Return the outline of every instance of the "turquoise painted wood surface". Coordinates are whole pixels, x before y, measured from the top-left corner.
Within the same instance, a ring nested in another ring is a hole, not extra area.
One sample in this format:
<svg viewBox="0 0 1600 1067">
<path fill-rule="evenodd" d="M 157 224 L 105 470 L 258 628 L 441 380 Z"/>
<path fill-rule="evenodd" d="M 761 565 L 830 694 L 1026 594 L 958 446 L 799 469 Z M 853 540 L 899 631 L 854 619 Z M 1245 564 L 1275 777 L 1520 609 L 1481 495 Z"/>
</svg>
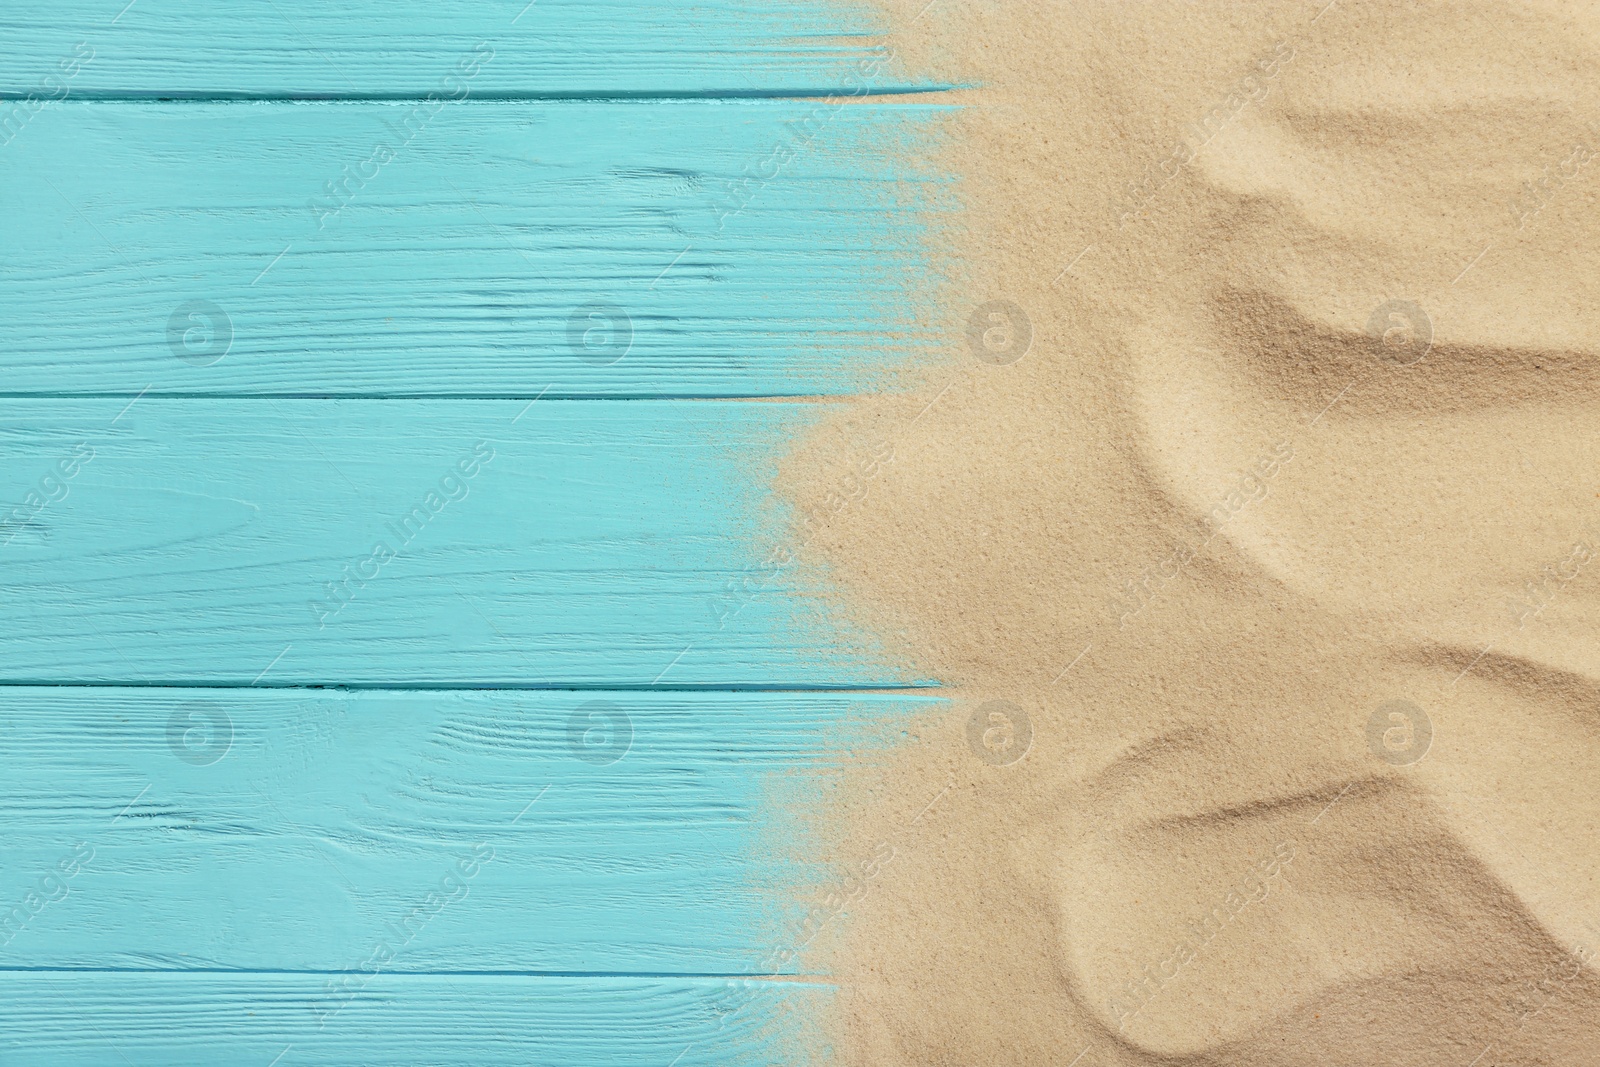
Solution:
<svg viewBox="0 0 1600 1067">
<path fill-rule="evenodd" d="M 889 694 L 279 690 L 68 687 L 10 688 L 0 703 L 0 824 L 5 826 L 4 864 L 0 871 L 0 963 L 4 968 L 425 973 L 732 975 L 798 971 L 797 952 L 815 933 L 808 911 L 846 880 L 807 846 L 805 829 L 775 799 L 821 791 L 833 783 L 845 751 L 865 760 L 893 740 L 897 727 L 943 705 L 938 698 Z M 378 944 L 389 945 L 389 959 L 372 962 Z"/>
<path fill-rule="evenodd" d="M 749 101 L 457 103 L 430 116 L 415 103 L 63 104 L 41 113 L 0 152 L 0 174 L 10 212 L 0 247 L 0 391 L 7 395 L 150 395 L 576 396 L 756 396 L 846 393 L 868 387 L 893 347 L 912 358 L 933 340 L 910 309 L 931 287 L 922 247 L 926 222 L 952 203 L 951 185 L 928 164 L 940 105 Z"/>
<path fill-rule="evenodd" d="M 94 1067 L 215 1067 L 219 1064 L 258 1064 L 262 1067 L 363 1067 L 411 1063 L 442 1067 L 667 1067 L 723 1065 L 791 1067 L 827 1062 L 827 1046 L 814 1025 L 834 991 L 818 983 L 702 979 L 598 978 L 575 979 L 453 975 L 380 975 L 369 980 L 324 1027 L 322 1015 L 341 1002 L 328 988 L 328 975 L 127 973 L 0 972 L 0 1054 L 7 1063 Z"/>
<path fill-rule="evenodd" d="M 820 95 L 868 83 L 881 91 L 926 87 L 885 61 L 885 20 L 858 0 L 696 0 L 422 0 L 392 0 L 376 5 L 333 5 L 316 0 L 273 0 L 261 3 L 198 3 L 182 0 L 9 0 L 0 19 L 0 90 L 14 96 L 65 89 L 81 97 L 184 96 L 335 97 L 459 92 L 447 79 L 461 58 L 486 45 L 494 55 L 469 82 L 474 95 L 712 95 L 724 98 L 755 94 Z M 62 58 L 88 56 L 63 68 Z"/>
<path fill-rule="evenodd" d="M 164 400 L 0 400 L 0 497 L 17 503 L 1 516 L 0 596 L 12 626 L 0 646 L 0 682 L 528 687 L 819 687 L 908 685 L 922 681 L 830 610 L 825 576 L 778 565 L 799 543 L 771 489 L 778 455 L 816 414 L 816 405 L 789 402 Z M 863 440 L 860 464 L 882 464 L 891 450 Z"/>
<path fill-rule="evenodd" d="M 777 458 L 823 409 L 793 398 L 871 390 L 894 361 L 924 357 L 936 342 L 912 312 L 935 282 L 926 239 L 957 207 L 953 181 L 932 163 L 945 108 L 936 96 L 880 97 L 941 87 L 902 68 L 869 5 L 846 0 L 398 0 L 380 5 L 13 0 L 0 15 L 0 175 L 10 207 L 0 245 L 0 755 L 0 1062 L 34 1064 L 792 1064 L 826 1061 L 827 976 L 796 976 L 796 954 L 845 875 L 826 866 L 794 800 L 943 703 L 922 679 L 831 613 L 827 576 L 786 565 L 807 534 L 771 489 Z M 891 443 L 860 440 L 839 499 L 870 491 Z"/>
</svg>

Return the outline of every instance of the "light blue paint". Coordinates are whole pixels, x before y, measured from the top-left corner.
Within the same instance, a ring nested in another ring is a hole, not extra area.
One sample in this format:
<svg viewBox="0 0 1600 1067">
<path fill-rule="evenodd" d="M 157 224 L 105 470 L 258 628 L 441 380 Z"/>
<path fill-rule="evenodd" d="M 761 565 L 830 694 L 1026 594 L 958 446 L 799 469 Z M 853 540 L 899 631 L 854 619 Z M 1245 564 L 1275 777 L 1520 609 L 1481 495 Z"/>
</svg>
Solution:
<svg viewBox="0 0 1600 1067">
<path fill-rule="evenodd" d="M 5 862 L 0 871 L 0 968 L 456 973 L 701 975 L 794 972 L 812 889 L 835 887 L 841 876 L 807 855 L 788 814 L 767 808 L 769 793 L 797 780 L 818 791 L 835 782 L 842 750 L 865 758 L 889 743 L 883 724 L 941 708 L 938 697 L 854 694 L 570 692 L 340 692 L 325 690 L 59 688 L 6 688 L 0 715 L 0 822 L 6 826 Z M 35 913 L 24 905 L 30 891 L 47 902 Z M 391 957 L 373 964 L 380 943 Z"/>
<path fill-rule="evenodd" d="M 45 499 L 43 508 L 19 515 L 0 554 L 0 595 L 13 626 L 0 646 L 0 682 L 525 687 L 868 687 L 919 684 L 925 681 L 835 614 L 826 577 L 798 567 L 761 570 L 772 550 L 799 544 L 771 491 L 778 455 L 817 414 L 813 405 L 775 402 L 152 400 L 0 400 L 0 500 Z M 39 482 L 82 448 L 94 451 L 50 503 Z"/>
<path fill-rule="evenodd" d="M 486 976 L 379 976 L 364 987 L 356 1004 L 319 1031 L 316 1013 L 323 1002 L 326 976 L 285 974 L 235 975 L 0 972 L 0 1054 L 7 1063 L 80 1067 L 215 1067 L 219 1064 L 271 1067 L 363 1067 L 411 1063 L 442 1067 L 681 1067 L 736 1064 L 742 1067 L 800 1067 L 828 1061 L 825 1041 L 814 1023 L 834 996 L 827 985 L 784 982 L 732 982 L 714 979 L 589 978 L 577 979 Z"/>
<path fill-rule="evenodd" d="M 0 163 L 10 213 L 0 241 L 0 673 L 0 1062 L 35 1064 L 791 1064 L 826 1060 L 826 982 L 729 978 L 792 972 L 821 900 L 843 877 L 815 858 L 804 802 L 838 774 L 841 753 L 872 754 L 942 699 L 847 690 L 929 684 L 835 614 L 827 574 L 781 565 L 806 537 L 772 486 L 777 459 L 822 411 L 813 403 L 690 399 L 850 394 L 942 344 L 916 312 L 934 290 L 929 240 L 957 207 L 952 180 L 932 163 L 946 106 L 865 96 L 935 86 L 901 68 L 870 5 L 799 0 L 407 0 L 356 10 L 311 0 L 200 6 L 182 0 L 14 0 L 0 17 Z M 884 441 L 862 439 L 855 457 L 878 463 Z"/>
<path fill-rule="evenodd" d="M 473 87 L 476 94 L 522 96 L 693 94 L 724 98 L 748 94 L 818 95 L 853 86 L 862 62 L 877 59 L 888 45 L 885 20 L 870 4 L 853 0 L 694 0 L 405 0 L 388 0 L 379 7 L 330 4 L 317 0 L 206 4 L 171 0 L 7 0 L 0 43 L 0 92 L 17 97 L 64 83 L 72 95 L 86 98 L 214 96 L 299 97 L 419 96 L 437 89 L 459 55 L 486 41 L 497 57 Z M 895 65 L 880 79 L 884 90 L 927 87 Z M 73 54 L 80 41 L 92 46 L 93 56 L 69 77 L 58 61 Z"/>
<path fill-rule="evenodd" d="M 0 155 L 10 214 L 0 244 L 0 391 L 7 395 L 150 395 L 588 396 L 759 396 L 854 392 L 874 380 L 889 359 L 926 352 L 936 339 L 914 312 L 933 290 L 922 252 L 927 221 L 953 205 L 953 192 L 928 161 L 942 106 L 833 101 L 458 103 L 429 114 L 414 104 L 66 104 L 41 113 Z M 629 340 L 608 349 L 612 324 L 580 310 L 600 303 L 626 315 Z M 175 313 L 187 326 L 226 316 L 227 339 L 170 330 Z M 193 320 L 182 309 L 198 301 L 210 309 Z"/>
</svg>

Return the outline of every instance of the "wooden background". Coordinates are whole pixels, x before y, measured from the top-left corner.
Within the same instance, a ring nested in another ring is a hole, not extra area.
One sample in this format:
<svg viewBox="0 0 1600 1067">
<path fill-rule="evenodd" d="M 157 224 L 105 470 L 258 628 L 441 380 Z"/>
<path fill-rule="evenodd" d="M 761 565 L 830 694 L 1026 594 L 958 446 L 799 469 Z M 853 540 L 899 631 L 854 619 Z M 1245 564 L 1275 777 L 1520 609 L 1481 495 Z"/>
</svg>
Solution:
<svg viewBox="0 0 1600 1067">
<path fill-rule="evenodd" d="M 934 340 L 908 310 L 930 283 L 920 227 L 951 206 L 951 183 L 927 162 L 942 103 L 895 62 L 876 16 L 842 0 L 404 0 L 351 7 L 312 0 L 9 0 L 0 19 L 0 591 L 9 624 L 1 648 L 0 1062 L 24 1064 L 796 1064 L 828 1054 L 814 1023 L 832 990 L 793 962 L 816 890 L 833 882 L 774 798 L 938 699 L 919 678 L 829 611 L 823 577 L 767 564 L 791 535 L 772 481 L 777 456 L 818 416 L 818 397 L 872 389 L 890 350 L 911 357 Z"/>
</svg>

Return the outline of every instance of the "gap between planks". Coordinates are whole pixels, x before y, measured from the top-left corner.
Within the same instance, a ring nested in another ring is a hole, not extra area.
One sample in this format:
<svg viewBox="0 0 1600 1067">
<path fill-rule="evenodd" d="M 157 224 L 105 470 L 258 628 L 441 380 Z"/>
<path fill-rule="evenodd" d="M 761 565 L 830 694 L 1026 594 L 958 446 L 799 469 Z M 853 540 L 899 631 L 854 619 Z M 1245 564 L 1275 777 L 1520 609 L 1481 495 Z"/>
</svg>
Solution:
<svg viewBox="0 0 1600 1067">
<path fill-rule="evenodd" d="M 470 101 L 485 103 L 616 103 L 778 101 L 797 101 L 842 99 L 882 102 L 885 98 L 920 97 L 958 91 L 968 86 L 940 84 L 886 86 L 866 92 L 820 86 L 755 89 L 596 91 L 546 91 L 471 93 Z M 430 99 L 426 93 L 407 93 L 177 92 L 143 90 L 125 91 L 72 92 L 74 102 L 105 104 L 137 104 L 158 103 L 166 105 L 200 104 L 315 103 L 329 104 L 396 103 L 421 103 Z M 0 102 L 23 100 L 38 91 L 0 90 Z"/>
<path fill-rule="evenodd" d="M 772 972 L 710 972 L 620 971 L 440 969 L 434 970 L 409 970 L 385 967 L 382 974 L 398 978 L 486 977 L 548 979 L 555 980 L 624 979 L 683 981 L 698 980 L 741 980 L 804 984 L 833 984 L 833 977 L 825 974 L 784 974 Z M 0 975 L 11 974 L 80 975 L 97 974 L 192 975 L 334 976 L 371 973 L 356 969 L 315 969 L 195 967 L 173 968 L 141 967 L 54 967 L 0 966 Z"/>
<path fill-rule="evenodd" d="M 840 695 L 887 695 L 928 693 L 942 688 L 936 681 L 898 686 L 808 685 L 697 684 L 561 683 L 341 683 L 334 684 L 213 682 L 201 681 L 89 681 L 83 682 L 0 680 L 0 688 L 69 689 L 166 689 L 337 692 L 482 692 L 723 693 L 800 694 Z"/>
</svg>

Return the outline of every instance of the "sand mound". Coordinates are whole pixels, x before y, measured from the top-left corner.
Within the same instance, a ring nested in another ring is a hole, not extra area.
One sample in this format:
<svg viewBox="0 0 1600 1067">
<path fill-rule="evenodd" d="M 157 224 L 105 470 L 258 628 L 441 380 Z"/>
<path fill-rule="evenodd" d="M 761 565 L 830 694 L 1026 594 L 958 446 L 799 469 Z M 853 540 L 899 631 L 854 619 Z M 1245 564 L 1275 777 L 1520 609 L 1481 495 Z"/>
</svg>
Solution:
<svg viewBox="0 0 1600 1067">
<path fill-rule="evenodd" d="M 832 490 L 851 440 L 890 442 L 894 458 L 806 548 L 864 615 L 955 696 L 950 714 L 919 723 L 891 765 L 864 762 L 833 809 L 840 864 L 893 855 L 815 952 L 847 992 L 836 1035 L 845 1062 L 868 1064 L 1600 1064 L 1600 987 L 1588 962 L 1600 945 L 1599 851 L 1588 840 L 1600 808 L 1588 771 L 1600 743 L 1600 369 L 1600 204 L 1600 8 L 1559 3 L 1074 3 L 887 0 L 902 64 L 971 81 L 948 146 L 969 210 L 936 253 L 954 266 L 929 316 L 946 326 L 951 350 L 907 393 L 850 404 L 790 461 L 784 486 L 802 506 Z"/>
</svg>

